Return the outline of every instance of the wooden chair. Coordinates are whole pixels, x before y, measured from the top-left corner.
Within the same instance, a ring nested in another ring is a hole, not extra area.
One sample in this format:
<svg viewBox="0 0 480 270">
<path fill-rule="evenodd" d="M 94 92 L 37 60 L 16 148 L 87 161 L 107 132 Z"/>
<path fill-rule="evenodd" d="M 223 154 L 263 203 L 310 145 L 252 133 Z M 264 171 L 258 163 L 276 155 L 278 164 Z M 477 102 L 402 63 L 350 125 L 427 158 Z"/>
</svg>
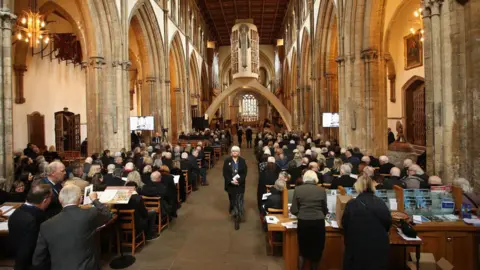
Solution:
<svg viewBox="0 0 480 270">
<path fill-rule="evenodd" d="M 205 160 L 206 160 L 208 164 L 208 168 L 209 170 L 212 166 L 210 165 L 212 165 L 211 152 L 205 152 Z"/>
<path fill-rule="evenodd" d="M 282 193 L 282 209 L 267 208 L 267 212 L 271 215 L 281 214 L 284 217 L 288 217 L 288 190 L 285 188 Z M 274 240 L 274 232 L 268 231 L 267 232 L 267 237 L 268 247 L 269 245 L 268 252 L 267 250 L 268 255 L 273 255 L 273 250 L 274 252 L 275 247 L 282 247 L 283 245 L 283 241 L 278 241 Z M 269 189 L 273 186 L 269 185 L 266 185 L 268 191 L 269 193 Z"/>
<path fill-rule="evenodd" d="M 342 186 L 338 186 L 338 191 L 340 194 L 341 195 L 346 195 L 346 191 L 344 187 Z"/>
<path fill-rule="evenodd" d="M 214 158 L 216 161 L 220 160 L 221 156 L 222 156 L 221 149 L 220 147 L 215 147 L 214 150 Z"/>
<path fill-rule="evenodd" d="M 167 215 L 165 219 L 162 219 L 161 204 L 161 198 L 159 197 L 152 197 L 142 196 L 145 206 L 149 211 L 152 210 L 156 212 L 158 217 L 158 221 L 157 230 L 159 234 L 164 228 L 165 228 L 169 226 L 169 218 Z"/>
<path fill-rule="evenodd" d="M 182 170 L 182 173 L 185 179 L 185 186 L 186 184 L 185 188 L 186 194 L 187 196 L 191 194 L 193 190 L 193 187 L 190 183 L 189 185 L 188 174 L 188 170 Z"/>
<path fill-rule="evenodd" d="M 196 180 L 195 178 L 194 181 L 196 181 L 197 185 L 197 187 L 201 185 L 201 177 L 199 174 Z M 202 167 L 202 161 L 201 159 L 197 159 L 197 163 L 199 168 L 201 169 Z"/>
<path fill-rule="evenodd" d="M 135 226 L 135 218 L 134 216 L 135 210 L 118 210 L 118 222 L 120 222 L 121 233 L 123 238 L 122 246 L 130 247 L 132 255 L 133 257 L 137 248 L 141 245 L 145 245 L 145 235 L 143 231 L 138 235 Z"/>
</svg>

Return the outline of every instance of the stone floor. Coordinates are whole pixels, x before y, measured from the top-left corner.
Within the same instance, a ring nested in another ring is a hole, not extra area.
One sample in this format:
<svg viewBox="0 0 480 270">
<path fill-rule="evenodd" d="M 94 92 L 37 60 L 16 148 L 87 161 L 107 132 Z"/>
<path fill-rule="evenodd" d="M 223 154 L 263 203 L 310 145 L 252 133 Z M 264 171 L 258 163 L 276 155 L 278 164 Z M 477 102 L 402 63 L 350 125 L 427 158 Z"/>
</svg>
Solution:
<svg viewBox="0 0 480 270">
<path fill-rule="evenodd" d="M 201 188 L 192 194 L 182 206 L 178 213 L 178 219 L 171 223 L 170 227 L 162 232 L 161 236 L 157 239 L 149 242 L 135 254 L 136 263 L 127 269 L 148 270 L 194 270 L 198 269 L 219 270 L 233 269 L 244 270 L 272 270 L 283 269 L 283 262 L 281 257 L 266 256 L 266 248 L 265 235 L 261 228 L 256 207 L 256 183 L 258 179 L 257 165 L 251 149 L 242 150 L 242 155 L 247 161 L 248 171 L 245 198 L 246 221 L 241 224 L 240 230 L 235 231 L 233 223 L 228 215 L 228 198 L 224 190 L 222 171 L 223 161 L 217 162 L 214 168 L 208 171 L 207 178 L 211 186 Z"/>
</svg>

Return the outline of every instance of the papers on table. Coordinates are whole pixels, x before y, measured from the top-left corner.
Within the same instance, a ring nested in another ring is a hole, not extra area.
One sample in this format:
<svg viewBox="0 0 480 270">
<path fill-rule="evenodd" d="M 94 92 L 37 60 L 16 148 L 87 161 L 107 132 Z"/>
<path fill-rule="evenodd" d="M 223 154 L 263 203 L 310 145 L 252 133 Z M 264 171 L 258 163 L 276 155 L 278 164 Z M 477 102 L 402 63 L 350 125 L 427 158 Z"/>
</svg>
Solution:
<svg viewBox="0 0 480 270">
<path fill-rule="evenodd" d="M 330 223 L 330 225 L 334 228 L 339 228 L 337 221 L 331 220 Z"/>
<path fill-rule="evenodd" d="M 2 206 L 0 209 L 3 213 L 5 213 L 14 207 L 12 206 Z"/>
<path fill-rule="evenodd" d="M 16 209 L 13 209 L 7 212 L 8 213 L 3 213 L 3 216 L 8 217 L 9 217 L 13 214 Z"/>
<path fill-rule="evenodd" d="M 390 198 L 389 201 L 390 210 L 393 211 L 397 211 L 398 209 L 397 200 L 393 198 Z"/>
<path fill-rule="evenodd" d="M 471 219 L 463 219 L 463 221 L 467 224 L 472 225 L 478 227 L 480 226 L 480 220 L 477 218 L 473 218 Z"/>
<path fill-rule="evenodd" d="M 8 231 L 8 222 L 0 222 L 0 231 Z"/>
<path fill-rule="evenodd" d="M 266 193 L 262 195 L 262 200 L 267 200 L 268 196 L 272 195 L 270 194 L 272 193 Z"/>
<path fill-rule="evenodd" d="M 403 233 L 400 228 L 397 228 L 398 233 L 404 240 L 409 241 L 421 241 L 421 237 L 420 239 L 418 236 L 415 238 L 408 237 L 404 234 Z"/>
<path fill-rule="evenodd" d="M 265 216 L 265 221 L 266 219 L 267 224 L 276 224 L 280 221 L 279 220 L 276 216 Z"/>
<path fill-rule="evenodd" d="M 291 222 L 282 223 L 280 224 L 288 229 L 296 229 L 297 227 L 297 221 L 289 221 Z"/>
<path fill-rule="evenodd" d="M 105 203 L 113 200 L 117 192 L 117 190 L 105 190 L 102 194 L 100 198 L 99 197 L 100 202 Z"/>
<path fill-rule="evenodd" d="M 173 175 L 175 185 L 176 184 L 178 184 L 179 183 L 180 175 Z"/>
</svg>

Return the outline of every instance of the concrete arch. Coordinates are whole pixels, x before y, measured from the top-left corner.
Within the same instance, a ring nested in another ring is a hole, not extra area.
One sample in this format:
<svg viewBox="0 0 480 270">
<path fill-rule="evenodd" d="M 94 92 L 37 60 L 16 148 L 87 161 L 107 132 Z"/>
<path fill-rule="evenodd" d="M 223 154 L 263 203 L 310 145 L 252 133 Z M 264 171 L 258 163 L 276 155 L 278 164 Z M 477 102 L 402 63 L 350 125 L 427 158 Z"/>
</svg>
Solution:
<svg viewBox="0 0 480 270">
<path fill-rule="evenodd" d="M 250 78 L 240 78 L 235 80 L 234 80 L 232 84 L 218 96 L 213 101 L 205 113 L 209 116 L 209 121 L 212 120 L 215 113 L 224 101 L 230 96 L 234 96 L 239 93 L 244 91 L 256 93 L 262 96 L 270 102 L 275 108 L 279 113 L 283 120 L 288 130 L 292 130 L 292 118 L 290 113 L 287 109 L 282 103 L 275 95 L 262 85 L 256 79 Z"/>
</svg>

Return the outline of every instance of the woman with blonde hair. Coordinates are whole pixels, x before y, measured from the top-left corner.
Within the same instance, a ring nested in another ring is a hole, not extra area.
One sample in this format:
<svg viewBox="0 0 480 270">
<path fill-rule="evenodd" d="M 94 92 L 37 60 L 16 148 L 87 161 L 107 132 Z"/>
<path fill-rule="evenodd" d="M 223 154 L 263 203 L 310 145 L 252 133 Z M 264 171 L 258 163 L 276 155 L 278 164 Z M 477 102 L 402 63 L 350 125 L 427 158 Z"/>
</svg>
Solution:
<svg viewBox="0 0 480 270">
<path fill-rule="evenodd" d="M 375 187 L 374 182 L 369 176 L 362 174 L 357 180 L 353 187 L 359 194 L 356 199 L 350 200 L 346 206 L 342 218 L 342 225 L 344 229 L 344 239 L 345 247 L 343 269 L 367 269 L 371 270 L 382 269 L 388 269 L 389 246 L 390 246 L 388 233 L 392 224 L 391 214 L 385 203 L 375 195 Z M 372 254 L 375 254 L 375 259 L 370 258 Z"/>
<path fill-rule="evenodd" d="M 140 173 L 137 171 L 131 171 L 127 176 L 127 182 L 131 181 L 136 183 L 139 191 L 140 191 L 144 184 L 142 181 Z M 141 192 L 136 191 L 139 193 Z"/>
<path fill-rule="evenodd" d="M 87 180 L 88 182 L 92 182 L 93 176 L 98 173 L 101 173 L 101 166 L 98 164 L 92 164 L 90 167 L 90 168 L 87 175 Z"/>
<path fill-rule="evenodd" d="M 317 187 L 318 177 L 315 171 L 307 170 L 303 176 L 303 184 L 295 187 L 290 212 L 298 218 L 297 229 L 299 254 L 298 269 L 303 269 L 305 259 L 310 261 L 310 269 L 314 270 L 318 269 L 319 263 L 321 259 L 325 243 L 325 238 L 326 234 L 325 227 L 325 216 L 328 212 L 326 190 L 321 187 Z"/>
</svg>

